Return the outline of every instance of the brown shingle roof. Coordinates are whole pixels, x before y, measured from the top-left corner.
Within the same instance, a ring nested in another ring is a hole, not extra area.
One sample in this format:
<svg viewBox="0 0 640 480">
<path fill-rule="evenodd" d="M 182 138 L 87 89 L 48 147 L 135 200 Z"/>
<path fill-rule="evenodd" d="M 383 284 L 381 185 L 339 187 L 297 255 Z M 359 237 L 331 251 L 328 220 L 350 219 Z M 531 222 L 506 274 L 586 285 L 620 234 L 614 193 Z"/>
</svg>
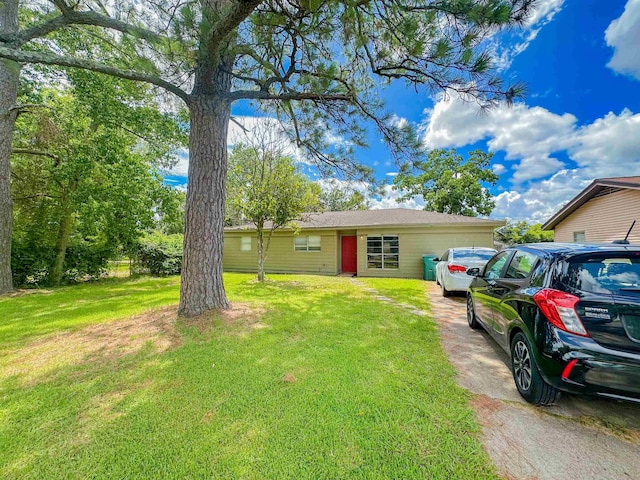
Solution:
<svg viewBox="0 0 640 480">
<path fill-rule="evenodd" d="M 626 177 L 614 177 L 594 179 L 590 184 L 577 195 L 568 202 L 545 223 L 542 227 L 543 230 L 552 230 L 563 220 L 588 201 L 601 193 L 606 194 L 607 192 L 618 191 L 622 189 L 640 189 L 640 176 L 628 176 Z"/>
<path fill-rule="evenodd" d="M 432 225 L 475 225 L 498 226 L 504 225 L 503 221 L 485 219 L 426 211 L 400 208 L 389 209 L 314 213 L 306 214 L 296 222 L 302 229 L 327 229 L 384 226 L 399 226 L 414 227 Z M 253 225 L 244 225 L 236 227 L 227 227 L 227 231 L 254 229 Z"/>
</svg>

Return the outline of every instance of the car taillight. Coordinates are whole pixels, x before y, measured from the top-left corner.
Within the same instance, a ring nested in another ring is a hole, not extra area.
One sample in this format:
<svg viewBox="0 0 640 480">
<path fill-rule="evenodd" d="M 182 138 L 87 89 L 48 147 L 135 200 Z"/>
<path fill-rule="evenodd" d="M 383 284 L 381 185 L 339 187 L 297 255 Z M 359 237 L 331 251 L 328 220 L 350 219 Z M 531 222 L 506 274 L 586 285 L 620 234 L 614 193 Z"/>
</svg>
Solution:
<svg viewBox="0 0 640 480">
<path fill-rule="evenodd" d="M 462 272 L 466 272 L 467 268 L 461 265 L 449 264 L 447 267 L 450 273 Z"/>
<path fill-rule="evenodd" d="M 579 335 L 588 337 L 589 336 L 576 311 L 574 306 L 581 300 L 577 296 L 564 292 L 552 289 L 543 289 L 532 296 L 538 306 L 549 322 L 562 330 Z"/>
</svg>

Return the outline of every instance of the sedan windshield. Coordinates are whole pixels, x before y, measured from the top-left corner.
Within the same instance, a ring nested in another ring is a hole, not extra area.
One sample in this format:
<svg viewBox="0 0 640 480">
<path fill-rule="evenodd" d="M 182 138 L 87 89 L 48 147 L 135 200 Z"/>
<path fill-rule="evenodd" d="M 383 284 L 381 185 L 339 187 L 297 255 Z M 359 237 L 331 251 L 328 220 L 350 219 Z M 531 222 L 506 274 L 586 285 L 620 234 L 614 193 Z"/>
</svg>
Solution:
<svg viewBox="0 0 640 480">
<path fill-rule="evenodd" d="M 453 250 L 453 256 L 455 260 L 474 261 L 487 261 L 497 252 L 494 250 L 465 249 L 463 250 Z"/>
</svg>

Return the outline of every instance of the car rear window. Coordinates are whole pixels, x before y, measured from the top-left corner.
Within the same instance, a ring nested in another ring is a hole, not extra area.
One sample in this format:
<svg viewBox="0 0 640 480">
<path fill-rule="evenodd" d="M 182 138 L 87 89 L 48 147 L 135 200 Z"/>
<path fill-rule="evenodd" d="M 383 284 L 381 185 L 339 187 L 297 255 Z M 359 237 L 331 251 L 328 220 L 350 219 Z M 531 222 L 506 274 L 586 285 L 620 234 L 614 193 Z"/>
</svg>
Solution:
<svg viewBox="0 0 640 480">
<path fill-rule="evenodd" d="M 497 252 L 492 250 L 479 250 L 470 249 L 466 250 L 453 250 L 453 258 L 457 260 L 476 261 L 487 261 Z"/>
<path fill-rule="evenodd" d="M 631 252 L 622 254 L 603 254 L 578 257 L 569 261 L 567 270 L 562 281 L 567 285 L 586 292 L 615 294 L 624 293 L 640 293 L 640 252 Z"/>
</svg>

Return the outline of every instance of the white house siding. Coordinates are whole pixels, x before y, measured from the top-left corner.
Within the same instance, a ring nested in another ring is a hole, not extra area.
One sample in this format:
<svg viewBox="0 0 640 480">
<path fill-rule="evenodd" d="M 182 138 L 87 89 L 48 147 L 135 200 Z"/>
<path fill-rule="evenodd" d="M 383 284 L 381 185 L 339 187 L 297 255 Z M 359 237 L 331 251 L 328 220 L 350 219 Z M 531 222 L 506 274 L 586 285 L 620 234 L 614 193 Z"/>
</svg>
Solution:
<svg viewBox="0 0 640 480">
<path fill-rule="evenodd" d="M 574 242 L 574 232 L 585 232 L 585 242 L 610 242 L 617 239 L 623 239 L 634 220 L 638 220 L 629 238 L 630 243 L 640 243 L 640 190 L 627 189 L 591 199 L 558 224 L 554 230 L 554 241 L 559 242 Z"/>
</svg>

